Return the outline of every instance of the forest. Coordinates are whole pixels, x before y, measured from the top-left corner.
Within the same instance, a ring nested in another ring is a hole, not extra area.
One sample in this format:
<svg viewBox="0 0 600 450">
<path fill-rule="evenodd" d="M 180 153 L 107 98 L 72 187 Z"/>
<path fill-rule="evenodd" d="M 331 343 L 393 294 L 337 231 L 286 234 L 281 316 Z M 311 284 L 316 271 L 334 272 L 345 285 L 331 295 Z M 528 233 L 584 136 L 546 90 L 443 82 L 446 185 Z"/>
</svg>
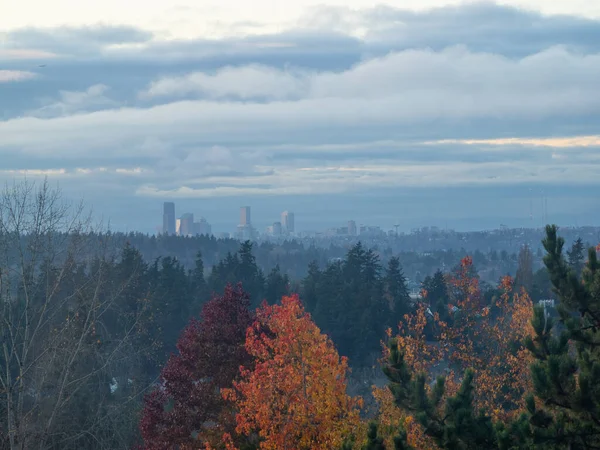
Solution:
<svg viewBox="0 0 600 450">
<path fill-rule="evenodd" d="M 105 232 L 88 216 L 83 205 L 68 204 L 50 185 L 24 183 L 7 186 L 0 195 L 0 291 L 2 330 L 0 361 L 0 447 L 8 449 L 402 449 L 600 449 L 600 335 L 600 274 L 597 247 L 587 247 L 580 238 L 567 247 L 556 226 L 546 226 L 542 253 L 524 245 L 517 255 L 444 251 L 434 263 L 414 253 L 393 254 L 356 243 L 347 248 L 305 248 L 291 241 L 279 246 L 210 238 L 144 237 Z M 412 285 L 417 282 L 419 295 L 411 295 Z"/>
</svg>

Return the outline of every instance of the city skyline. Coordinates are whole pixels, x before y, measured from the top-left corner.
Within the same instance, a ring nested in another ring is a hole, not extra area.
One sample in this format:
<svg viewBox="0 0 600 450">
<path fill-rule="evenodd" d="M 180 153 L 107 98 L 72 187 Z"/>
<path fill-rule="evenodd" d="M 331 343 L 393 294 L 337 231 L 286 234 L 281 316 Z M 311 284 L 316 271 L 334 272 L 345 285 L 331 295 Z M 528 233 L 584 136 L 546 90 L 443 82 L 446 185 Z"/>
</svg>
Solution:
<svg viewBox="0 0 600 450">
<path fill-rule="evenodd" d="M 429 224 L 479 230 L 503 223 L 538 226 L 540 213 L 529 219 L 529 204 L 539 205 L 542 190 L 548 201 L 549 219 L 561 224 L 600 223 L 600 204 L 593 190 L 599 185 L 600 105 L 597 82 L 600 77 L 600 22 L 597 2 L 522 0 L 491 2 L 385 0 L 385 9 L 363 0 L 352 1 L 356 10 L 338 3 L 314 9 L 295 8 L 296 19 L 271 22 L 249 6 L 244 7 L 261 20 L 231 23 L 227 26 L 190 26 L 215 13 L 193 9 L 185 12 L 153 0 L 138 13 L 163 8 L 169 12 L 162 27 L 133 13 L 135 7 L 112 1 L 98 3 L 96 20 L 83 20 L 83 9 L 43 5 L 49 11 L 32 24 L 14 14 L 0 14 L 8 31 L 2 36 L 7 48 L 0 51 L 0 127 L 1 183 L 22 177 L 57 182 L 71 200 L 83 199 L 117 228 L 153 232 L 160 213 L 156 205 L 171 199 L 191 212 L 197 202 L 217 230 L 237 220 L 238 206 L 251 203 L 257 228 L 269 227 L 289 207 L 301 218 L 298 230 L 335 226 L 342 217 L 386 227 L 398 223 L 407 228 Z M 184 22 L 197 36 L 182 40 L 168 38 L 182 32 Z M 30 0 L 14 5 L 21 11 L 29 11 Z M 207 37 L 214 32 L 224 32 L 228 37 Z"/>
</svg>

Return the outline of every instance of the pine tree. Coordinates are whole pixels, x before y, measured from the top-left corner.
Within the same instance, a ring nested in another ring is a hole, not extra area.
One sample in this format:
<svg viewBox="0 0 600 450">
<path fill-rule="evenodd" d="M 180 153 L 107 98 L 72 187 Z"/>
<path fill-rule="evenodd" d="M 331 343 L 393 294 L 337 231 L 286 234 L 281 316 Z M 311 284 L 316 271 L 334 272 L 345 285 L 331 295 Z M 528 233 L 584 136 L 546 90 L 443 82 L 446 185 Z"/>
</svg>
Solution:
<svg viewBox="0 0 600 450">
<path fill-rule="evenodd" d="M 317 261 L 310 261 L 308 268 L 308 273 L 302 284 L 303 300 L 306 306 L 306 310 L 311 313 L 314 313 L 318 299 L 318 287 L 322 273 L 319 268 Z"/>
<path fill-rule="evenodd" d="M 265 298 L 268 304 L 273 304 L 280 300 L 283 296 L 289 295 L 290 282 L 287 274 L 282 274 L 279 265 L 276 265 L 267 276 L 265 286 Z"/>
<path fill-rule="evenodd" d="M 367 443 L 363 446 L 363 450 L 386 450 L 383 438 L 378 435 L 378 425 L 374 422 L 369 422 L 369 428 L 367 432 Z"/>
<path fill-rule="evenodd" d="M 423 426 L 426 434 L 432 437 L 440 448 L 452 450 L 463 449 L 492 449 L 498 446 L 495 430 L 490 417 L 482 412 L 476 413 L 473 407 L 473 397 L 474 389 L 473 380 L 474 372 L 470 369 L 466 371 L 460 388 L 454 396 L 445 397 L 445 381 L 443 377 L 439 377 L 431 388 L 426 387 L 426 377 L 424 373 L 414 374 L 405 362 L 403 352 L 399 349 L 395 339 L 389 339 L 389 359 L 383 370 L 389 381 L 389 387 L 394 397 L 396 405 L 403 410 L 414 414 L 418 420 Z M 397 444 L 402 445 L 401 438 Z"/>
<path fill-rule="evenodd" d="M 568 261 L 569 266 L 573 269 L 578 276 L 582 275 L 582 271 L 584 266 L 584 257 L 585 247 L 581 238 L 578 238 L 572 245 L 571 250 L 567 251 Z"/>
<path fill-rule="evenodd" d="M 410 297 L 406 281 L 400 261 L 398 257 L 392 257 L 388 263 L 384 279 L 384 295 L 389 303 L 389 307 L 393 312 L 393 324 L 396 326 L 403 317 L 410 309 Z"/>
<path fill-rule="evenodd" d="M 449 298 L 448 293 L 448 288 L 443 273 L 439 269 L 434 273 L 433 277 L 427 276 L 421 285 L 422 290 L 426 295 L 427 300 L 431 306 L 439 315 L 441 320 L 445 322 L 450 322 L 451 320 L 448 310 L 448 302 Z"/>
<path fill-rule="evenodd" d="M 204 272 L 204 264 L 203 257 L 201 251 L 198 251 L 196 255 L 195 264 L 194 268 L 191 274 L 192 282 L 192 291 L 194 296 L 193 307 L 195 308 L 200 306 L 205 303 L 208 299 L 209 294 Z"/>
<path fill-rule="evenodd" d="M 560 331 L 556 329 L 554 320 L 540 307 L 536 307 L 533 322 L 536 337 L 528 340 L 527 345 L 537 360 L 532 367 L 535 399 L 530 397 L 527 404 L 533 428 L 535 443 L 540 446 L 545 445 L 551 448 L 578 449 L 600 448 L 600 265 L 594 248 L 588 249 L 589 260 L 580 277 L 572 263 L 578 258 L 566 262 L 563 253 L 564 239 L 557 236 L 557 226 L 547 226 L 543 244 L 547 254 L 544 259 L 554 290 L 560 301 L 558 307 Z"/>
<path fill-rule="evenodd" d="M 531 292 L 532 287 L 533 283 L 533 255 L 528 245 L 524 245 L 521 249 L 518 256 L 518 266 L 515 278 L 515 286 L 518 288 L 524 288 L 527 292 Z"/>
</svg>

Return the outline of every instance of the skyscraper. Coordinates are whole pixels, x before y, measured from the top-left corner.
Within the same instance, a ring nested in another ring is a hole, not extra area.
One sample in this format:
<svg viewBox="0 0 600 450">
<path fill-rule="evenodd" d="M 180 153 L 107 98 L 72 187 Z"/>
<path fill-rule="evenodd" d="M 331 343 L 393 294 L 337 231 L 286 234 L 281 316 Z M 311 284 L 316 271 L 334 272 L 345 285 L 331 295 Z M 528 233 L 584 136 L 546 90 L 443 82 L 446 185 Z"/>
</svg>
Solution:
<svg viewBox="0 0 600 450">
<path fill-rule="evenodd" d="M 163 209 L 163 234 L 173 235 L 176 233 L 175 204 L 172 202 L 164 202 Z"/>
<path fill-rule="evenodd" d="M 244 206 L 240 208 L 240 226 L 250 226 L 251 224 L 251 211 L 250 206 Z"/>
<path fill-rule="evenodd" d="M 180 230 L 179 234 L 182 236 L 189 236 L 194 235 L 194 217 L 192 213 L 186 213 L 181 216 L 180 223 Z"/>
<path fill-rule="evenodd" d="M 348 222 L 348 234 L 352 236 L 356 236 L 357 234 L 357 229 L 356 222 L 352 220 L 351 220 L 349 221 Z"/>
<path fill-rule="evenodd" d="M 293 212 L 285 211 L 281 214 L 281 222 L 283 227 L 285 231 L 289 233 L 293 233 L 295 231 L 294 214 Z"/>
</svg>

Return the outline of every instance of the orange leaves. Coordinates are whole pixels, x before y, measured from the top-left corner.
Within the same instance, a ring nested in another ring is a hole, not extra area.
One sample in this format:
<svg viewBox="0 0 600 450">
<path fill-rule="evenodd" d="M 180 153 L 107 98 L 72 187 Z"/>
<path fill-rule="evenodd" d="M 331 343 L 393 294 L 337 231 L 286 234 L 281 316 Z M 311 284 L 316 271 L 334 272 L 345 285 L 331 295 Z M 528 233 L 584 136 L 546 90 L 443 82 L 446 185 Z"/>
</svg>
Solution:
<svg viewBox="0 0 600 450">
<path fill-rule="evenodd" d="M 319 329 L 304 310 L 297 295 L 283 298 L 281 304 L 272 306 L 263 305 L 257 312 L 257 321 L 247 331 L 246 349 L 255 359 L 254 370 L 243 370 L 241 382 L 234 383 L 234 389 L 223 389 L 223 397 L 236 402 L 238 408 L 236 432 L 247 435 L 256 432 L 262 439 L 260 448 L 273 450 L 286 449 L 327 449 L 340 447 L 344 437 L 358 427 L 361 400 L 349 397 L 346 393 L 347 358 L 339 357 L 332 343 Z"/>
<path fill-rule="evenodd" d="M 400 327 L 400 332 L 396 339 L 405 355 L 405 360 L 411 369 L 428 373 L 432 378 L 443 373 L 438 369 L 446 364 L 446 396 L 450 396 L 458 390 L 460 384 L 458 379 L 469 367 L 475 371 L 475 409 L 485 408 L 494 419 L 506 419 L 524 410 L 524 394 L 530 386 L 529 369 L 531 357 L 523 345 L 526 336 L 534 334 L 530 323 L 533 307 L 531 300 L 525 290 L 514 292 L 513 280 L 509 277 L 503 278 L 499 285 L 500 296 L 490 305 L 483 305 L 478 280 L 472 266 L 472 260 L 467 257 L 462 260 L 459 269 L 447 278 L 451 303 L 457 306 L 451 324 L 441 321 L 438 316 L 429 314 L 424 306 L 420 306 L 415 313 L 406 317 L 406 324 Z M 428 319 L 435 328 L 436 341 L 426 341 L 424 331 Z"/>
</svg>

